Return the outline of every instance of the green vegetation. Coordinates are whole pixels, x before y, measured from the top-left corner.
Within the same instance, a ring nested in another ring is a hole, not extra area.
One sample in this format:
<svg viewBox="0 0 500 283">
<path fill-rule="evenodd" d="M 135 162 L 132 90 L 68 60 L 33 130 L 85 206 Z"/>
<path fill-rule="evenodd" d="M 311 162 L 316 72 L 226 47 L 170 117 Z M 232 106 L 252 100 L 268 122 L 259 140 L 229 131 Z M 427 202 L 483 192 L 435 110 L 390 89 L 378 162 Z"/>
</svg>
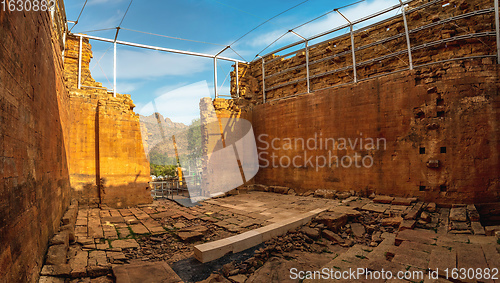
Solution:
<svg viewBox="0 0 500 283">
<path fill-rule="evenodd" d="M 150 164 L 150 168 L 151 174 L 157 177 L 163 176 L 164 177 L 175 177 L 176 175 L 176 170 L 177 166 L 175 165 L 158 165 L 151 163 Z"/>
</svg>

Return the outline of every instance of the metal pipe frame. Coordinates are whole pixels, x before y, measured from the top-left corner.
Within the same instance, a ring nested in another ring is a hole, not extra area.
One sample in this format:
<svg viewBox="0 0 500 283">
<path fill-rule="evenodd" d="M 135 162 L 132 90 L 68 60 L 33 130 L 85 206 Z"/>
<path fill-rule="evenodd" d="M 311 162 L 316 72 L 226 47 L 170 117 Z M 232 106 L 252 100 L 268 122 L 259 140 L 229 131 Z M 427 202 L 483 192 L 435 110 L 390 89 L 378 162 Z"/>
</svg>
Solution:
<svg viewBox="0 0 500 283">
<path fill-rule="evenodd" d="M 116 42 L 113 43 L 114 47 L 114 53 L 113 70 L 113 77 L 114 75 L 113 84 L 113 97 L 116 97 L 117 83 L 117 50 L 117 46 Z"/>
<path fill-rule="evenodd" d="M 78 73 L 78 89 L 81 89 L 81 74 L 82 56 L 82 42 L 83 38 L 84 37 L 80 36 L 79 45 L 79 50 Z"/>
<path fill-rule="evenodd" d="M 481 15 L 494 12 L 494 8 L 486 8 L 488 9 L 479 10 L 441 20 L 433 23 L 429 24 L 410 30 L 409 29 L 409 34 L 415 33 L 425 29 L 429 28 L 460 19 Z M 375 42 L 369 44 L 358 47 L 354 50 L 358 51 L 391 41 L 399 38 L 406 35 L 405 33 L 401 33 Z M 344 56 L 350 53 L 350 51 L 345 51 L 330 56 L 324 57 L 320 59 L 310 62 L 309 66 L 319 63 L 338 57 Z M 266 76 L 266 79 L 288 72 L 295 70 L 304 66 L 303 64 L 297 66 L 289 68 L 273 74 Z M 287 56 L 292 54 L 300 52 L 302 50 L 297 50 L 299 51 L 294 51 L 285 55 L 278 56 L 272 60 L 266 61 L 266 64 Z M 327 41 L 333 41 L 345 36 L 343 35 L 329 40 Z M 317 46 L 325 42 L 320 42 L 309 47 Z M 355 34 L 359 32 L 359 30 L 354 31 Z"/>
<path fill-rule="evenodd" d="M 213 55 L 202 53 L 186 51 L 154 46 L 141 44 L 123 41 L 117 40 L 116 41 L 117 44 L 135 47 L 147 49 L 160 51 L 179 54 L 190 55 L 199 57 L 212 58 L 212 59 L 216 57 L 215 55 Z M 110 39 L 99 37 L 82 34 L 76 34 L 74 35 L 105 42 L 113 43 L 116 42 L 112 39 Z M 220 56 L 218 56 L 217 59 L 233 62 L 248 63 L 248 62 L 236 59 Z"/>
<path fill-rule="evenodd" d="M 500 64 L 500 30 L 499 11 L 499 0 L 494 0 L 495 18 L 496 37 L 497 53 L 497 64 Z"/>
<path fill-rule="evenodd" d="M 307 88 L 307 93 L 310 93 L 310 81 L 309 62 L 309 55 L 308 40 L 302 36 L 292 30 L 288 31 L 294 34 L 305 41 L 305 45 L 306 61 L 306 70 Z"/>
<path fill-rule="evenodd" d="M 353 66 L 353 78 L 355 84 L 357 81 L 356 61 L 355 52 L 354 38 L 353 27 L 353 23 L 346 17 L 337 9 L 335 11 L 343 17 L 349 24 L 350 30 L 351 46 Z"/>
<path fill-rule="evenodd" d="M 403 0 L 399 0 L 400 4 L 401 2 L 401 7 L 402 15 L 404 23 L 406 39 L 407 43 L 407 48 L 409 60 L 409 66 L 410 70 L 413 70 L 413 66 L 411 48 L 411 44 L 410 40 L 408 27 L 407 23 L 405 7 L 402 1 Z M 496 1 L 498 0 L 494 0 Z"/>
<path fill-rule="evenodd" d="M 230 48 L 230 46 L 226 46 L 225 48 L 220 51 L 215 55 L 213 59 L 214 61 L 214 92 L 215 98 L 217 98 L 219 97 L 218 92 L 218 88 L 217 83 L 218 85 L 217 78 L 217 60 L 218 56 L 229 48 Z"/>
<path fill-rule="evenodd" d="M 376 13 L 372 14 L 360 19 L 354 21 L 352 24 L 353 25 L 363 22 L 381 15 L 396 9 L 400 9 L 400 4 L 389 7 Z M 311 37 L 307 38 L 308 42 L 318 38 L 329 34 L 346 28 L 350 26 L 349 24 L 345 24 L 345 25 L 340 26 L 325 32 L 316 35 Z M 296 42 L 275 50 L 269 53 L 262 56 L 262 57 L 266 57 L 275 53 L 282 51 L 300 44 L 304 42 L 303 39 L 302 41 Z M 409 0 L 402 3 L 407 4 L 412 2 L 416 0 Z M 435 0 L 435 2 L 439 2 L 444 0 Z M 428 2 L 427 4 L 421 5 L 423 6 L 429 4 Z M 418 8 L 418 7 L 414 9 L 412 9 L 412 11 Z M 380 23 L 375 23 L 378 24 Z"/>
</svg>

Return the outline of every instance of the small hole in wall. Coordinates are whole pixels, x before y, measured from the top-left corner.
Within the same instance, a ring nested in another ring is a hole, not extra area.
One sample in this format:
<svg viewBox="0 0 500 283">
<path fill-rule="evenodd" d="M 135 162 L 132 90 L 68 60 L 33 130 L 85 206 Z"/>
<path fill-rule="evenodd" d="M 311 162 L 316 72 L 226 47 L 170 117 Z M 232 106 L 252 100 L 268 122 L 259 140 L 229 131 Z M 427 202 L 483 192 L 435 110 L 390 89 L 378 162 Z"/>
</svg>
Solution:
<svg viewBox="0 0 500 283">
<path fill-rule="evenodd" d="M 437 111 L 437 117 L 444 117 L 445 115 L 445 111 Z"/>
<path fill-rule="evenodd" d="M 446 147 L 441 147 L 440 149 L 440 153 L 446 153 Z"/>
<path fill-rule="evenodd" d="M 425 147 L 420 147 L 419 150 L 420 155 L 421 154 L 425 154 Z"/>
<path fill-rule="evenodd" d="M 440 185 L 440 191 L 443 192 L 447 190 L 447 186 L 445 185 Z"/>
<path fill-rule="evenodd" d="M 439 98 L 435 100 L 437 101 L 436 102 L 437 106 L 443 106 L 444 104 L 444 99 Z"/>
<path fill-rule="evenodd" d="M 426 187 L 427 186 L 424 186 L 420 185 L 419 187 L 419 191 L 425 191 Z"/>
</svg>

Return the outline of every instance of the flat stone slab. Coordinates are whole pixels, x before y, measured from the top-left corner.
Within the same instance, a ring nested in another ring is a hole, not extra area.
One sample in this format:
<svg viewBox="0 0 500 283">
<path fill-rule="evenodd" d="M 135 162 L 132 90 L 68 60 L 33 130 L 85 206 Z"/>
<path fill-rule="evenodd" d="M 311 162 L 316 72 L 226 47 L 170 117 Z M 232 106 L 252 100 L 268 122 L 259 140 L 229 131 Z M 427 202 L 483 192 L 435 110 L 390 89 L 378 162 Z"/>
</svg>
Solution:
<svg viewBox="0 0 500 283">
<path fill-rule="evenodd" d="M 116 283 L 133 283 L 137 282 L 146 283 L 151 283 L 162 282 L 167 283 L 182 282 L 181 278 L 178 276 L 166 262 L 156 262 L 152 263 L 137 264 L 121 265 L 117 265 L 113 267 L 113 273 L 116 278 Z"/>
<path fill-rule="evenodd" d="M 111 244 L 113 247 L 114 248 L 120 248 L 124 249 L 131 248 L 139 248 L 140 246 L 135 239 L 127 239 L 123 240 L 115 240 L 111 242 Z"/>
<path fill-rule="evenodd" d="M 378 203 L 389 204 L 394 200 L 394 197 L 379 195 L 380 196 L 376 196 L 373 200 L 374 203 Z"/>
<path fill-rule="evenodd" d="M 390 205 L 386 204 L 369 203 L 360 208 L 363 210 L 380 213 L 384 213 L 389 207 L 390 209 Z"/>
<path fill-rule="evenodd" d="M 451 208 L 450 213 L 449 219 L 453 221 L 456 221 L 463 222 L 467 221 L 467 212 L 466 207 L 454 207 L 456 208 Z"/>
</svg>

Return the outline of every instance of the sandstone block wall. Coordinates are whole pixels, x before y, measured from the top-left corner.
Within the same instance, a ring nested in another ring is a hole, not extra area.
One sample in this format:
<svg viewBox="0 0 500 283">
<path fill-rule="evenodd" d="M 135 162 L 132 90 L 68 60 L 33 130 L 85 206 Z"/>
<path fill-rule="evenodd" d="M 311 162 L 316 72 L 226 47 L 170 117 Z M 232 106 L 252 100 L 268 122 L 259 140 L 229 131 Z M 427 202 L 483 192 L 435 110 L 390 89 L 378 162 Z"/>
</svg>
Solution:
<svg viewBox="0 0 500 283">
<path fill-rule="evenodd" d="M 82 58 L 82 85 L 97 88 L 77 88 L 79 37 L 68 36 L 66 44 L 65 65 L 66 83 L 70 90 L 71 128 L 69 135 L 69 169 L 74 195 L 80 202 L 94 204 L 101 202 L 116 207 L 124 207 L 152 201 L 149 190 L 150 172 L 149 164 L 143 146 L 139 118 L 133 111 L 134 105 L 129 95 L 119 94 L 115 97 L 102 88 L 102 84 L 95 81 L 91 76 L 89 66 L 92 55 L 91 46 L 87 40 L 83 39 Z"/>
<path fill-rule="evenodd" d="M 265 58 L 266 66 L 266 90 L 267 103 L 262 104 L 262 72 L 260 60 L 239 67 L 241 97 L 233 101 L 250 114 L 259 149 L 261 169 L 253 181 L 267 185 L 288 186 L 298 191 L 322 189 L 363 191 L 400 196 L 417 196 L 427 201 L 442 203 L 480 203 L 498 201 L 500 168 L 498 69 L 495 56 L 496 48 L 494 36 L 485 36 L 478 39 L 456 40 L 413 51 L 413 62 L 420 68 L 388 74 L 408 67 L 408 54 L 371 62 L 371 59 L 406 49 L 403 21 L 399 18 L 355 33 L 356 57 L 360 82 L 352 85 L 352 70 L 346 67 L 352 63 L 349 36 L 317 44 L 310 48 L 311 68 L 311 86 L 313 93 L 297 95 L 305 92 L 306 81 L 276 87 L 305 77 L 305 54 L 301 50 L 288 58 L 272 55 Z M 413 1 L 408 18 L 412 47 L 435 41 L 473 33 L 491 32 L 494 28 L 493 1 L 474 0 L 470 1 L 438 1 L 422 9 L 413 9 L 431 1 Z M 361 162 L 365 158 L 371 158 L 374 162 L 371 167 L 344 166 L 335 162 L 345 157 Z M 301 143 L 289 145 L 288 140 L 322 138 L 323 148 L 311 149 Z M 385 139 L 379 148 L 366 145 L 360 149 L 359 139 Z M 341 138 L 354 142 L 358 139 L 357 148 L 340 146 Z M 471 56 L 478 57 L 428 65 L 423 64 Z M 387 36 L 394 36 L 393 40 L 372 46 Z M 325 148 L 325 139 L 334 139 L 336 143 Z M 234 98 L 236 89 L 233 71 L 232 92 Z M 457 15 L 465 15 L 462 19 L 446 20 Z M 475 16 L 469 13 L 486 9 Z M 326 166 L 321 167 L 324 156 L 327 160 Z M 417 28 L 430 24 L 425 30 Z M 296 156 L 297 166 L 291 163 Z M 312 164 L 303 160 L 312 158 Z M 271 143 L 276 138 L 274 149 Z"/>
<path fill-rule="evenodd" d="M 37 282 L 48 240 L 59 227 L 59 222 L 66 208 L 69 204 L 70 190 L 67 154 L 67 139 L 69 127 L 69 98 L 63 79 L 63 68 L 60 39 L 63 31 L 55 22 L 64 22 L 65 13 L 56 13 L 53 20 L 49 12 L 5 12 L 0 10 L 0 244 L 0 282 Z M 57 4 L 62 7 L 62 3 Z"/>
<path fill-rule="evenodd" d="M 398 196 L 417 196 L 424 200 L 442 203 L 479 203 L 499 201 L 500 151 L 500 109 L 498 67 L 493 59 L 477 59 L 442 64 L 411 72 L 407 71 L 347 86 L 260 105 L 253 107 L 253 125 L 261 155 L 261 166 L 272 161 L 271 155 L 276 154 L 276 160 L 284 158 L 281 164 L 277 161 L 275 168 L 271 163 L 257 174 L 254 181 L 261 184 L 287 186 L 299 191 L 320 189 L 365 191 Z M 288 150 L 285 138 L 314 138 L 315 134 L 324 141 L 328 138 L 334 138 L 337 142 L 335 150 L 330 142 L 327 149 L 308 149 L 314 147 L 313 141 L 304 151 L 300 143 Z M 325 157 L 336 156 L 340 159 L 346 156 L 353 160 L 358 153 L 358 164 L 367 156 L 373 158 L 373 166 L 357 168 L 354 164 L 348 167 L 336 164 L 334 158 L 331 166 L 320 167 L 323 163 L 321 157 L 316 164 L 316 156 Z M 339 146 L 340 138 L 351 139 L 354 144 L 356 138 L 364 138 L 365 145 L 360 149 L 358 144 L 354 149 L 348 145 L 346 149 Z M 379 148 L 368 146 L 369 138 L 386 140 L 386 147 L 381 142 Z M 300 166 L 287 165 L 287 158 L 302 157 L 295 162 Z M 312 165 L 303 161 L 304 152 L 312 159 Z M 265 145 L 277 138 L 274 149 Z"/>
</svg>

